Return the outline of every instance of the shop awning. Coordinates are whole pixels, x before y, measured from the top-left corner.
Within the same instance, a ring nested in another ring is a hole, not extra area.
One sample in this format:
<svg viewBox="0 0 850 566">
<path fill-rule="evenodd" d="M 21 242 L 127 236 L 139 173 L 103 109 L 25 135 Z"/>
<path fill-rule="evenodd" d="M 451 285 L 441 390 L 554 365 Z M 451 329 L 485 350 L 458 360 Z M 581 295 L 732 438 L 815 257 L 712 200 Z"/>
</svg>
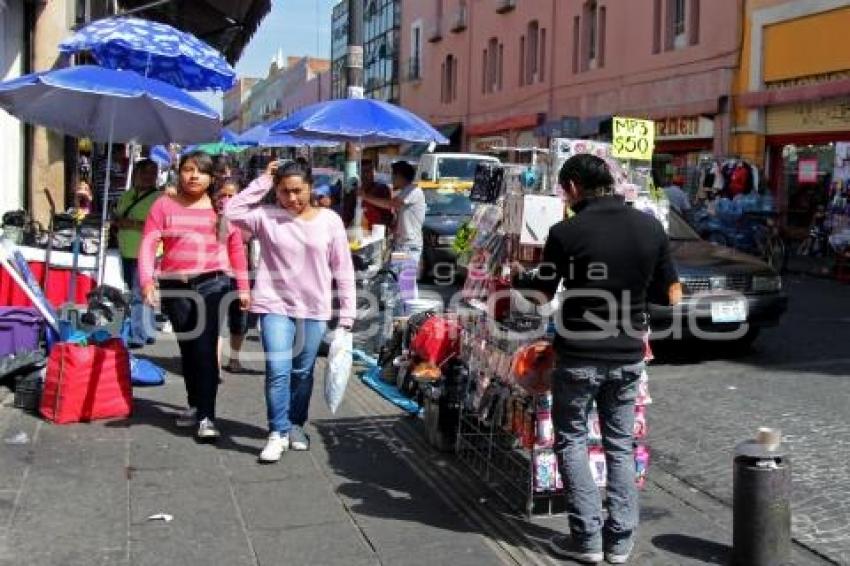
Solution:
<svg viewBox="0 0 850 566">
<path fill-rule="evenodd" d="M 530 114 L 514 116 L 490 122 L 469 125 L 467 129 L 467 134 L 471 136 L 483 136 L 513 130 L 528 129 L 537 127 L 541 120 L 541 115 L 536 113 Z"/>
<path fill-rule="evenodd" d="M 602 133 L 602 125 L 613 120 L 611 115 L 601 115 L 580 119 L 578 131 L 580 137 L 596 136 Z"/>
<path fill-rule="evenodd" d="M 236 62 L 262 20 L 271 9 L 271 0 L 120 0 L 121 13 L 131 13 L 140 17 L 169 24 L 176 28 L 193 34 L 222 52 L 232 65 Z"/>
<path fill-rule="evenodd" d="M 805 102 L 813 102 L 850 95 L 850 78 L 822 83 L 795 87 L 757 91 L 746 93 L 736 97 L 738 104 L 745 108 L 756 108 Z"/>
</svg>

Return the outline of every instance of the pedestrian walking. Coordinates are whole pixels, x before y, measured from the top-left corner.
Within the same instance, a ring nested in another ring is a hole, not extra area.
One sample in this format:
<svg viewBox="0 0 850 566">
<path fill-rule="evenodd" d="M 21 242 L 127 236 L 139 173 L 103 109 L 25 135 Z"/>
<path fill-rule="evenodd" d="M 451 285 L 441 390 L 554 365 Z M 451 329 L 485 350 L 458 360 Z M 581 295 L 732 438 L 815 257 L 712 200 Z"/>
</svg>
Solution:
<svg viewBox="0 0 850 566">
<path fill-rule="evenodd" d="M 634 547 L 638 518 L 638 494 L 636 486 L 633 433 L 638 382 L 644 368 L 644 341 L 648 328 L 647 301 L 666 305 L 678 300 L 678 278 L 671 259 L 668 238 L 661 224 L 654 218 L 627 205 L 614 191 L 614 180 L 604 160 L 590 155 L 577 155 L 566 161 L 558 177 L 576 216 L 551 228 L 543 253 L 543 262 L 535 275 L 518 275 L 515 286 L 542 292 L 544 301 L 552 298 L 562 282 L 565 288 L 556 313 L 556 369 L 552 378 L 553 408 L 557 452 L 565 484 L 570 535 L 553 537 L 551 544 L 558 556 L 595 564 L 605 559 L 614 564 L 626 563 Z M 607 519 L 603 519 L 603 505 L 588 464 L 587 421 L 589 406 L 595 401 L 600 415 L 607 466 Z"/>
<path fill-rule="evenodd" d="M 354 272 L 345 229 L 341 218 L 330 209 L 314 207 L 311 203 L 310 172 L 301 164 L 289 161 L 271 164 L 263 175 L 225 205 L 225 217 L 238 227 L 250 232 L 260 241 L 260 253 L 252 299 L 252 311 L 259 314 L 266 361 L 266 398 L 269 433 L 268 441 L 259 458 L 261 462 L 277 462 L 286 449 L 305 450 L 309 449 L 309 439 L 304 430 L 313 388 L 313 372 L 316 356 L 332 312 L 332 281 L 336 282 L 340 306 L 339 327 L 350 332 L 354 320 L 355 308 Z M 264 197 L 273 188 L 277 201 L 272 204 L 262 204 Z"/>
<path fill-rule="evenodd" d="M 247 331 L 257 325 L 257 316 L 242 308 L 241 300 L 232 300 L 233 297 L 238 297 L 239 289 L 236 278 L 231 278 L 230 293 L 227 303 L 227 326 L 229 333 L 229 348 L 228 361 L 221 365 L 223 338 L 219 338 L 218 356 L 220 367 L 229 373 L 243 373 L 246 369 L 240 364 L 241 352 Z M 213 193 L 213 203 L 217 214 L 223 214 L 224 207 L 240 190 L 238 182 L 230 177 L 219 182 L 217 190 Z M 242 236 L 245 247 L 244 251 L 249 274 L 252 270 L 249 251 L 251 237 L 249 233 L 243 232 Z"/>
<path fill-rule="evenodd" d="M 223 216 L 216 214 L 209 192 L 213 179 L 213 161 L 205 152 L 191 152 L 180 159 L 177 191 L 174 196 L 163 196 L 154 203 L 145 224 L 139 255 L 139 275 L 146 304 L 153 306 L 159 301 L 154 266 L 157 248 L 162 243 L 163 253 L 158 273 L 158 287 L 162 294 L 162 309 L 168 317 L 177 336 L 188 399 L 188 408 L 177 417 L 176 424 L 181 427 L 197 426 L 197 437 L 203 440 L 214 440 L 220 436 L 215 424 L 216 400 L 220 374 L 217 357 L 222 301 L 230 290 L 232 276 L 237 278 L 241 308 L 248 309 L 250 302 L 244 246 L 240 231 L 224 224 Z"/>
<path fill-rule="evenodd" d="M 135 164 L 133 176 L 134 184 L 132 188 L 121 195 L 115 207 L 115 223 L 118 229 L 117 236 L 124 280 L 131 293 L 130 308 L 130 323 L 129 348 L 140 348 L 155 341 L 155 322 L 153 309 L 144 303 L 138 269 L 138 258 L 144 225 L 154 203 L 162 194 L 157 188 L 158 166 L 152 159 L 142 159 Z"/>
<path fill-rule="evenodd" d="M 366 193 L 362 187 L 359 191 L 364 203 L 384 210 L 396 212 L 396 222 L 394 234 L 393 251 L 406 253 L 410 263 L 418 265 L 420 260 L 423 247 L 423 239 L 422 230 L 427 208 L 427 204 L 423 191 L 414 183 L 415 175 L 415 169 L 407 161 L 398 161 L 391 164 L 393 192 L 391 198 L 379 198 Z"/>
</svg>

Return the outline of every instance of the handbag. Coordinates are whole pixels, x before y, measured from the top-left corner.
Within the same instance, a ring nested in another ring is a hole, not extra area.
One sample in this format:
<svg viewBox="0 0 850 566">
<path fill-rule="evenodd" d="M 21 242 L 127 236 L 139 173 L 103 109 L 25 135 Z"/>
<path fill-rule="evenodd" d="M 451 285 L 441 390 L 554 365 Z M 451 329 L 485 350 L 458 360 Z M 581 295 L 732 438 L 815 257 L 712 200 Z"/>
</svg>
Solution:
<svg viewBox="0 0 850 566">
<path fill-rule="evenodd" d="M 57 424 L 65 424 L 115 418 L 127 418 L 132 412 L 132 397 L 129 354 L 120 339 L 111 339 L 97 345 L 83 345 L 67 342 L 58 343 L 52 348 L 48 360 L 46 376 L 40 404 L 40 414 L 47 420 Z"/>
</svg>

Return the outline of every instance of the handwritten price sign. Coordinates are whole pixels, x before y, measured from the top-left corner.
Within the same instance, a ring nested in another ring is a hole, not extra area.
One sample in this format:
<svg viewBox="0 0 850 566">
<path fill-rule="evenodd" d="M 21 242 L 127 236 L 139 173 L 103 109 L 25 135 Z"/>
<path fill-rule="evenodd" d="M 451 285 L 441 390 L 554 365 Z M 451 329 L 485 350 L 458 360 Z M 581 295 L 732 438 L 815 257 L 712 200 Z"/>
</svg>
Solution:
<svg viewBox="0 0 850 566">
<path fill-rule="evenodd" d="M 613 117 L 613 156 L 617 158 L 650 161 L 654 150 L 655 130 L 655 125 L 654 121 L 620 117 Z"/>
</svg>

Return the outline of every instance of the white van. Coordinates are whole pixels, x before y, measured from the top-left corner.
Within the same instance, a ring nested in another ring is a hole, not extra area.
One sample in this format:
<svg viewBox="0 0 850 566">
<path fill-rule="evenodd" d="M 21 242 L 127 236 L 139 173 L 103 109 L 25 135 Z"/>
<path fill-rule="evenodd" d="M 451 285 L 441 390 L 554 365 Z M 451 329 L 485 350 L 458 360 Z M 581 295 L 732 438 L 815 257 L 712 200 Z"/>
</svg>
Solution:
<svg viewBox="0 0 850 566">
<path fill-rule="evenodd" d="M 496 157 L 478 154 L 456 153 L 425 153 L 420 158 L 416 175 L 416 180 L 419 186 L 424 189 L 452 189 L 460 191 L 467 191 L 471 189 L 474 179 L 477 165 L 482 162 L 501 163 Z"/>
</svg>

